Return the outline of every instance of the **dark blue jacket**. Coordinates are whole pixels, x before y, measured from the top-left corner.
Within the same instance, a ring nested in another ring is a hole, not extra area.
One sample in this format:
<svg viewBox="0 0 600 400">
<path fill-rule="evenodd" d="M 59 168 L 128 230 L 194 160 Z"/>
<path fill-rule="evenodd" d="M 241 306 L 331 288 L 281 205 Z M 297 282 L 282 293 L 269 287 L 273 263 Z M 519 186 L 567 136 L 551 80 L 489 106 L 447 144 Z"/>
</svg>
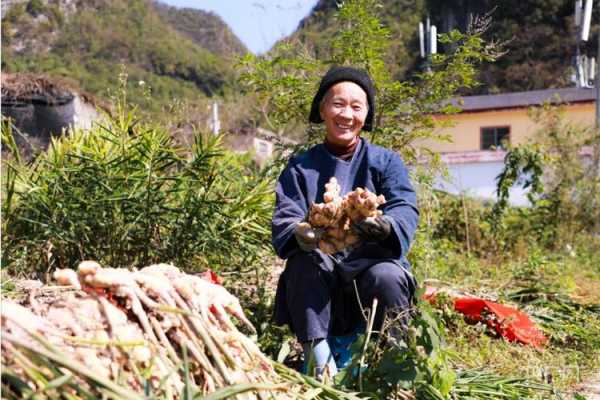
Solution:
<svg viewBox="0 0 600 400">
<path fill-rule="evenodd" d="M 409 270 L 409 265 L 406 256 L 417 227 L 419 214 L 417 209 L 415 192 L 409 180 L 409 174 L 400 156 L 395 152 L 370 143 L 362 137 L 361 141 L 351 160 L 344 161 L 331 154 L 323 144 L 315 145 L 307 151 L 291 159 L 279 178 L 276 189 L 276 204 L 272 222 L 272 242 L 276 252 L 281 258 L 286 259 L 299 250 L 298 246 L 293 234 L 295 224 L 304 219 L 311 204 L 323 202 L 324 186 L 332 176 L 336 177 L 341 187 L 342 196 L 358 187 L 366 188 L 378 195 L 383 194 L 387 202 L 379 209 L 392 219 L 393 233 L 384 243 L 367 242 L 355 249 L 335 255 L 340 274 L 345 281 L 350 281 L 359 273 L 374 264 L 383 261 L 392 261 Z M 320 257 L 327 257 L 319 250 L 315 250 Z"/>
</svg>

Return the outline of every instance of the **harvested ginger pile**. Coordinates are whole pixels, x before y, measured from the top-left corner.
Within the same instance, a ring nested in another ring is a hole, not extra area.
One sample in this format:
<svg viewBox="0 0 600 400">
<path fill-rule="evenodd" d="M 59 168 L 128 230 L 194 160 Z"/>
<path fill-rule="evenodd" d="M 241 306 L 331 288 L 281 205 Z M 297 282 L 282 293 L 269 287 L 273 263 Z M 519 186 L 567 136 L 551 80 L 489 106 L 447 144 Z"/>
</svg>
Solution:
<svg viewBox="0 0 600 400">
<path fill-rule="evenodd" d="M 103 396 L 98 387 L 106 389 L 109 381 L 120 382 L 124 386 L 114 389 L 120 398 L 137 398 L 148 387 L 155 396 L 178 399 L 186 387 L 181 373 L 185 348 L 191 382 L 200 393 L 206 394 L 229 385 L 279 383 L 283 381 L 274 370 L 272 364 L 260 351 L 254 342 L 240 332 L 232 322 L 231 315 L 253 331 L 237 299 L 221 286 L 195 275 L 187 274 L 169 264 L 157 264 L 135 271 L 113 268 L 104 268 L 94 261 L 83 261 L 77 270 L 57 270 L 54 275 L 59 286 L 41 286 L 29 293 L 28 305 L 3 298 L 1 310 L 3 385 L 5 370 L 33 390 L 45 390 L 42 384 L 28 374 L 29 362 L 24 355 L 51 357 L 69 367 L 73 376 L 70 383 L 60 388 L 67 398 L 78 398 L 76 388 L 80 386 L 98 398 Z M 242 398 L 297 398 L 295 394 L 267 391 L 259 395 L 249 393 Z"/>
</svg>

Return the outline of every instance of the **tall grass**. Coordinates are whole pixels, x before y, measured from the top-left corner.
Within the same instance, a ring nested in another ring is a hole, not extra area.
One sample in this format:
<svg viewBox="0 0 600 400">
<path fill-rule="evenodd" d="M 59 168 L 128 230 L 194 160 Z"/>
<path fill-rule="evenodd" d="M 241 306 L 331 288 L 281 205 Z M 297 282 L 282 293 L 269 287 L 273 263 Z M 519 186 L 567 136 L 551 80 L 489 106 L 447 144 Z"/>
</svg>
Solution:
<svg viewBox="0 0 600 400">
<path fill-rule="evenodd" d="M 147 265 L 153 262 L 173 262 L 182 268 L 193 269 L 209 266 L 217 270 L 229 270 L 253 263 L 268 246 L 270 216 L 272 204 L 272 183 L 267 174 L 256 170 L 248 157 L 234 154 L 225 150 L 219 137 L 197 133 L 192 148 L 180 147 L 164 126 L 138 120 L 135 111 L 119 104 L 115 118 L 107 118 L 87 132 L 77 131 L 52 141 L 48 150 L 29 164 L 17 157 L 6 161 L 3 188 L 3 266 L 13 273 L 45 273 L 55 267 L 71 267 L 83 259 L 91 258 L 114 267 Z M 5 120 L 2 125 L 2 136 L 5 147 L 15 150 L 10 123 Z"/>
</svg>

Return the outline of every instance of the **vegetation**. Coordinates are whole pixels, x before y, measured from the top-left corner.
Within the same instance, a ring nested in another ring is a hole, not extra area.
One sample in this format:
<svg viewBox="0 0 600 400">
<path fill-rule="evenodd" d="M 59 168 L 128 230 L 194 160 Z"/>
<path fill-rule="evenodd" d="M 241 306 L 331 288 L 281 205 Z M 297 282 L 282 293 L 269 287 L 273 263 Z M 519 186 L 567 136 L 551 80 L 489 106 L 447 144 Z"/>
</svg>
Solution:
<svg viewBox="0 0 600 400">
<path fill-rule="evenodd" d="M 257 111 L 262 113 L 265 124 L 275 131 L 286 133 L 295 131 L 304 126 L 316 84 L 328 66 L 349 64 L 366 69 L 373 79 L 377 90 L 377 105 L 374 128 L 369 134 L 370 141 L 400 151 L 407 163 L 414 164 L 418 154 L 436 156 L 418 142 L 425 138 L 435 138 L 433 113 L 453 113 L 458 109 L 441 101 L 450 98 L 460 89 L 475 86 L 476 66 L 482 62 L 494 60 L 497 50 L 484 44 L 477 27 L 466 34 L 455 31 L 442 35 L 440 40 L 455 46 L 455 50 L 447 54 L 439 54 L 432 58 L 431 72 L 418 74 L 415 81 L 396 81 L 386 61 L 391 48 L 390 31 L 380 23 L 378 18 L 371 10 L 380 9 L 374 1 L 363 0 L 349 2 L 339 10 L 339 30 L 332 42 L 332 55 L 327 61 L 318 60 L 306 52 L 299 52 L 293 46 L 284 43 L 263 59 L 249 54 L 243 59 L 241 80 L 259 97 Z M 323 136 L 323 126 L 309 126 L 308 139 L 310 143 L 319 142 Z"/>
<path fill-rule="evenodd" d="M 377 7 L 379 18 L 394 39 L 387 44 L 392 48 L 386 55 L 386 63 L 395 79 L 405 78 L 409 72 L 418 69 L 418 62 L 416 55 L 418 48 L 418 38 L 415 37 L 417 24 L 425 13 L 425 1 L 400 1 L 381 1 Z M 336 36 L 340 21 L 337 14 L 338 8 L 336 3 L 324 0 L 319 0 L 310 14 L 300 22 L 298 29 L 284 41 L 292 43 L 299 42 L 316 58 L 320 60 L 326 60 L 332 55 L 332 39 Z"/>
<path fill-rule="evenodd" d="M 235 35 L 227 25 L 223 22 L 219 16 L 214 13 L 192 8 L 179 8 L 167 5 L 156 1 L 153 5 L 158 13 L 170 26 L 202 47 L 216 54 L 226 57 L 231 57 L 242 55 L 248 52 L 247 48 Z"/>
<path fill-rule="evenodd" d="M 335 389 L 316 383 L 312 394 L 350 399 L 356 391 L 361 397 L 439 399 L 561 398 L 562 392 L 592 373 L 600 353 L 600 266 L 598 232 L 598 131 L 566 126 L 555 111 L 549 110 L 538 143 L 511 150 L 498 185 L 500 203 L 493 205 L 432 190 L 434 176 L 443 170 L 436 156 L 421 145 L 422 139 L 435 139 L 433 113 L 450 113 L 456 110 L 443 102 L 460 91 L 476 89 L 479 64 L 495 59 L 500 50 L 484 42 L 485 31 L 477 25 L 467 32 L 450 31 L 439 38 L 451 51 L 431 58 L 431 71 L 418 73 L 409 81 L 398 82 L 390 29 L 382 25 L 373 10 L 383 10 L 376 0 L 347 0 L 336 15 L 336 30 L 326 62 L 287 43 L 262 58 L 247 54 L 240 63 L 244 90 L 252 100 L 260 123 L 285 134 L 306 132 L 306 145 L 322 140 L 322 127 L 305 125 L 309 107 L 318 79 L 331 64 L 350 64 L 368 69 L 377 87 L 377 115 L 369 140 L 399 151 L 413 168 L 413 178 L 418 190 L 422 222 L 409 257 L 421 286 L 436 284 L 509 303 L 526 311 L 541 327 L 551 341 L 542 351 L 502 340 L 484 324 L 471 324 L 453 310 L 451 299 L 440 297 L 433 306 L 419 300 L 407 334 L 398 333 L 397 324 L 391 317 L 381 332 L 366 331 L 354 345 L 353 364 L 336 378 Z M 123 76 L 115 113 L 87 134 L 80 132 L 57 140 L 30 165 L 17 158 L 3 164 L 3 269 L 12 276 L 42 274 L 59 266 L 73 267 L 80 259 L 91 257 L 106 265 L 127 267 L 168 260 L 189 271 L 207 267 L 218 270 L 246 307 L 258 332 L 257 339 L 263 351 L 280 361 L 289 362 L 294 355 L 292 338 L 285 329 L 271 326 L 269 322 L 273 293 L 268 230 L 274 180 L 290 153 L 281 152 L 263 171 L 219 146 L 219 139 L 198 133 L 191 150 L 177 145 L 163 125 L 138 118 L 137 110 L 128 109 Z M 508 187 L 521 181 L 530 182 L 532 207 L 512 208 L 505 200 Z M 50 388 L 67 377 L 51 363 L 52 377 L 45 382 Z M 589 146 L 592 163 L 581 165 L 578 158 L 582 146 Z M 3 145 L 15 148 L 9 125 L 3 124 Z M 311 379 L 281 368 L 279 374 L 314 383 Z M 259 389 L 235 387 L 220 394 L 226 396 L 234 391 Z M 50 357 L 37 357 L 48 367 Z"/>
<path fill-rule="evenodd" d="M 491 27 L 484 36 L 485 40 L 505 43 L 506 54 L 495 63 L 482 65 L 478 70 L 477 79 L 482 86 L 467 88 L 464 93 L 492 93 L 541 89 L 570 86 L 571 63 L 576 51 L 575 28 L 573 18 L 574 9 L 572 1 L 560 0 L 523 2 L 515 0 L 504 1 L 422 0 L 417 1 L 385 0 L 381 2 L 382 16 L 381 20 L 390 31 L 394 40 L 394 51 L 387 61 L 396 78 L 410 79 L 424 67 L 419 59 L 418 22 L 423 21 L 429 16 L 440 32 L 447 33 L 454 29 L 466 31 L 472 16 L 492 15 Z M 336 32 L 336 9 L 335 2 L 320 0 L 310 15 L 303 20 L 292 38 L 300 41 L 314 52 L 318 59 L 327 59 L 331 53 L 330 43 Z M 582 44 L 582 54 L 595 54 L 597 40 L 592 37 L 587 43 Z M 595 8 L 593 20 L 597 22 L 599 15 Z M 446 51 L 447 45 L 441 45 L 442 51 Z"/>
<path fill-rule="evenodd" d="M 108 90 L 116 91 L 119 86 L 118 73 L 124 63 L 130 76 L 129 90 L 133 94 L 139 81 L 144 82 L 152 88 L 153 95 L 151 103 L 142 96 L 131 98 L 146 113 L 159 113 L 176 98 L 185 99 L 191 103 L 201 102 L 205 97 L 225 93 L 234 81 L 230 63 L 223 59 L 222 55 L 200 46 L 170 26 L 162 19 L 149 1 L 141 0 L 124 3 L 119 1 L 110 0 L 81 4 L 66 17 L 58 6 L 35 7 L 36 13 L 47 17 L 41 20 L 28 13 L 30 2 L 26 10 L 17 4 L 9 9 L 3 21 L 2 35 L 2 72 L 33 72 L 65 77 L 80 83 L 82 90 L 108 98 Z M 212 24 L 213 15 L 205 15 L 206 23 Z"/>
<path fill-rule="evenodd" d="M 587 307 L 567 296 L 570 289 L 549 285 L 564 270 L 558 266 L 551 268 L 556 274 L 541 278 L 532 272 L 543 274 L 541 265 L 571 265 L 560 279 L 571 279 L 577 265 L 562 252 L 569 240 L 573 247 L 577 229 L 571 229 L 568 237 L 551 233 L 553 221 L 562 226 L 561 219 L 551 219 L 545 210 L 561 213 L 572 204 L 573 195 L 563 203 L 550 206 L 539 196 L 544 193 L 540 174 L 544 158 L 535 150 L 515 149 L 507 159 L 507 168 L 500 182 L 500 195 L 521 177 L 522 165 L 534 176 L 532 198 L 540 206 L 529 209 L 513 209 L 503 202 L 494 207 L 471 200 L 444 195 L 431 190 L 432 177 L 438 170 L 435 154 L 430 154 L 430 164 L 416 166 L 412 177 L 418 185 L 422 223 L 409 257 L 420 281 L 440 280 L 456 288 L 525 306 L 525 297 L 512 296 L 522 290 L 532 290 L 531 301 L 547 299 L 529 307 L 533 315 L 546 315 L 538 320 L 553 340 L 543 354 L 492 338 L 484 325 L 470 326 L 458 316 L 448 318 L 451 309 L 442 305 L 432 312 L 421 304 L 412 325 L 418 333 L 416 343 L 401 342 L 395 346 L 383 332 L 378 343 L 364 347 L 365 336 L 356 345 L 355 370 L 369 364 L 364 375 L 352 373 L 341 375 L 339 384 L 348 389 L 369 392 L 383 398 L 408 398 L 416 393 L 418 398 L 446 398 L 472 395 L 476 398 L 496 398 L 515 396 L 519 398 L 551 397 L 554 389 L 540 382 L 543 370 L 562 371 L 561 378 L 555 378 L 556 387 L 564 389 L 580 378 L 579 371 L 585 371 L 597 358 L 598 321 L 595 306 Z M 393 67 L 388 62 L 390 32 L 371 11 L 379 9 L 376 2 L 357 0 L 345 2 L 331 25 L 340 27 L 332 39 L 327 63 L 311 57 L 311 49 L 299 52 L 296 44 L 283 43 L 265 58 L 246 57 L 242 65 L 245 69 L 242 79 L 259 98 L 257 111 L 264 113 L 264 121 L 275 130 L 290 132 L 303 126 L 318 79 L 331 63 L 356 65 L 367 69 L 374 79 L 378 94 L 377 101 L 376 127 L 368 137 L 373 141 L 398 150 L 409 164 L 416 164 L 417 155 L 427 155 L 427 149 L 420 148 L 419 139 L 434 137 L 431 113 L 450 113 L 456 110 L 441 105 L 458 91 L 475 89 L 478 63 L 495 59 L 501 50 L 483 42 L 485 19 L 465 34 L 453 31 L 440 36 L 440 41 L 453 51 L 431 58 L 431 72 L 416 74 L 414 80 L 399 82 L 393 79 Z M 265 349 L 281 357 L 279 330 L 269 329 L 261 332 Z M 318 126 L 307 126 L 310 143 L 318 142 L 323 134 Z M 543 249 L 553 249 L 558 252 L 552 260 L 541 261 L 535 258 Z M 591 277 L 599 277 L 594 261 L 588 260 L 582 270 Z M 577 249 L 589 255 L 598 249 L 596 239 Z M 519 278 L 527 275 L 524 270 L 541 285 L 535 287 Z M 585 320 L 585 336 L 575 326 Z M 576 142 L 571 148 L 575 155 L 583 142 Z M 591 221 L 586 216 L 572 216 L 583 221 Z M 449 337 L 447 347 L 443 345 L 443 336 Z M 551 146 L 561 149 L 562 143 L 555 142 Z M 582 136 L 589 144 L 592 136 Z M 515 362 L 514 353 L 523 354 Z M 575 164 L 578 158 L 566 156 Z M 581 179 L 589 179 L 589 175 L 581 174 Z M 516 163 L 511 173 L 511 159 Z"/>
<path fill-rule="evenodd" d="M 88 132 L 79 131 L 53 141 L 48 151 L 42 154 L 29 166 L 18 158 L 4 163 L 6 188 L 3 204 L 3 266 L 14 274 L 29 272 L 43 273 L 58 267 L 72 267 L 82 260 L 91 258 L 112 266 L 141 266 L 160 261 L 170 261 L 192 270 L 209 267 L 216 270 L 229 271 L 256 262 L 268 246 L 269 224 L 271 197 L 270 181 L 260 173 L 254 173 L 250 158 L 227 152 L 220 144 L 221 138 L 198 133 L 191 149 L 178 145 L 166 128 L 139 120 L 135 110 L 128 109 L 123 91 L 114 118 L 107 118 Z M 3 144 L 17 153 L 9 123 L 3 124 Z"/>
</svg>

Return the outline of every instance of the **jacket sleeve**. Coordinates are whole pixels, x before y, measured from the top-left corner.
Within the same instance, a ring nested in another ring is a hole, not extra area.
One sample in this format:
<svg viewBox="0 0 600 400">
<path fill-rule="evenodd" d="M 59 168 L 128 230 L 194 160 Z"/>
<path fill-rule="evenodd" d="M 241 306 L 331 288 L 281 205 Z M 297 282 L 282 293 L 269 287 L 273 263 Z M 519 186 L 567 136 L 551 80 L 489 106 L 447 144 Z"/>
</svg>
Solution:
<svg viewBox="0 0 600 400">
<path fill-rule="evenodd" d="M 410 182 L 408 171 L 399 155 L 392 153 L 388 163 L 382 173 L 381 190 L 386 199 L 383 209 L 384 215 L 388 217 L 392 223 L 393 231 L 389 238 L 382 244 L 395 252 L 398 257 L 406 256 L 409 249 L 417 228 L 419 217 L 419 213 L 416 202 L 416 194 Z"/>
<path fill-rule="evenodd" d="M 307 213 L 307 205 L 306 198 L 301 186 L 301 176 L 296 172 L 292 166 L 288 165 L 279 178 L 277 183 L 275 192 L 276 196 L 276 202 L 272 220 L 272 244 L 278 256 L 284 259 L 288 258 L 298 247 L 298 245 L 293 235 L 294 228 L 296 224 L 304 219 Z"/>
</svg>

